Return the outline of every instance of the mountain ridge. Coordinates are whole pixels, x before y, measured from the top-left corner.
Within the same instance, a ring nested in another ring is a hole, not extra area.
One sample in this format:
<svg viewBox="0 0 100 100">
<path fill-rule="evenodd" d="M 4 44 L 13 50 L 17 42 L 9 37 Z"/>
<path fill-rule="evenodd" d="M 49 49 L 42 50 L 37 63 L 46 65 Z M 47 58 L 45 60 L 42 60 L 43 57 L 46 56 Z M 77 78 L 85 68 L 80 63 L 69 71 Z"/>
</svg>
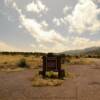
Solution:
<svg viewBox="0 0 100 100">
<path fill-rule="evenodd" d="M 91 47 L 83 49 L 71 50 L 65 51 L 60 54 L 71 55 L 87 55 L 85 54 L 90 55 L 100 55 L 100 47 Z"/>
</svg>

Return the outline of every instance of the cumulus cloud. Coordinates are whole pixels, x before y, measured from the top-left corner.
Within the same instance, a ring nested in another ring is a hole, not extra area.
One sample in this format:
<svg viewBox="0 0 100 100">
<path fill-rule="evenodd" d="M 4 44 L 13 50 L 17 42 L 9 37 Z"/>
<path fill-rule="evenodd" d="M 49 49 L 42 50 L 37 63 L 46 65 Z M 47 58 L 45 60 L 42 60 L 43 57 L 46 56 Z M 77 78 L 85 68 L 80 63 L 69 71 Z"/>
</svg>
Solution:
<svg viewBox="0 0 100 100">
<path fill-rule="evenodd" d="M 59 52 L 74 49 L 82 49 L 87 47 L 96 46 L 100 46 L 100 41 L 98 40 L 92 40 L 87 38 L 79 37 L 75 36 L 75 37 L 72 36 L 64 37 L 58 32 L 54 29 L 47 29 L 48 26 L 49 28 L 49 24 L 44 20 L 40 22 L 33 18 L 28 18 L 24 13 L 23 15 L 21 8 L 20 10 L 15 2 L 12 2 L 12 5 L 14 9 L 18 12 L 19 16 L 20 25 L 19 28 L 24 27 L 35 40 L 35 43 L 31 44 L 30 45 L 31 48 L 30 49 L 37 52 Z M 71 14 L 68 15 L 68 14 L 63 18 L 59 18 L 59 19 L 55 17 L 53 20 L 53 24 L 54 23 L 58 26 L 60 26 L 62 22 L 63 23 L 65 24 L 65 20 L 67 24 L 68 23 L 69 23 L 70 29 L 70 31 L 77 32 L 77 33 L 81 33 L 87 31 L 87 30 L 92 32 L 96 31 L 100 29 L 100 24 L 97 18 L 98 13 L 99 15 L 99 10 L 95 4 L 90 0 L 86 0 L 84 3 L 84 0 L 79 0 Z M 41 1 L 37 0 L 39 1 L 35 2 L 34 1 L 31 3 L 27 5 L 27 11 L 33 12 L 35 13 L 39 13 L 43 11 L 45 11 L 46 6 L 42 6 L 43 2 L 39 3 Z M 7 44 L 0 44 L 3 45 L 0 47 L 4 48 L 8 48 L 7 45 Z M 35 8 L 32 8 L 32 6 L 34 2 Z M 67 8 L 65 6 L 65 12 L 67 12 Z M 12 46 L 9 47 L 13 48 Z M 28 50 L 27 48 L 24 49 Z M 3 46 L 4 45 L 4 47 Z"/>
<path fill-rule="evenodd" d="M 45 27 L 48 27 L 48 23 L 44 20 L 40 23 Z"/>
<path fill-rule="evenodd" d="M 69 47 L 62 44 L 52 44 L 52 46 L 44 45 L 46 44 L 40 43 L 42 44 L 34 45 L 36 44 L 31 44 L 31 48 L 32 47 L 34 52 L 44 52 L 48 53 L 49 52 L 53 52 L 58 53 L 56 52 L 60 53 L 59 52 L 68 50 Z"/>
<path fill-rule="evenodd" d="M 26 48 L 27 47 L 20 47 L 20 48 L 10 44 L 3 41 L 0 41 L 0 52 L 6 51 L 13 52 L 17 52 L 15 51 L 19 52 L 23 52 L 21 51 L 26 52 L 33 52 L 33 48 L 30 47 L 30 46 Z"/>
<path fill-rule="evenodd" d="M 64 44 L 52 44 L 52 46 L 47 46 L 47 45 L 43 43 L 39 44 L 40 45 L 31 44 L 31 46 L 36 53 L 36 51 L 40 52 L 42 51 L 43 52 L 57 52 L 55 53 L 64 51 L 69 50 L 84 49 L 85 48 L 97 46 L 100 46 L 100 40 L 91 40 L 88 38 L 79 37 L 75 36 L 77 37 L 67 37 L 66 39 L 66 43 Z"/>
<path fill-rule="evenodd" d="M 2 41 L 0 41 L 0 51 L 21 51 L 21 50 L 13 46 Z"/>
<path fill-rule="evenodd" d="M 50 52 L 49 48 L 49 44 L 50 46 L 52 43 L 54 49 L 55 48 L 57 48 L 54 46 L 59 45 L 63 45 L 66 41 L 66 39 L 59 33 L 54 30 L 55 29 L 44 30 L 44 27 L 48 27 L 48 24 L 45 20 L 40 23 L 36 21 L 38 20 L 36 20 L 32 18 L 32 19 L 25 16 L 22 12 L 17 6 L 15 2 L 13 5 L 13 6 L 17 11 L 19 14 L 19 18 L 20 22 L 32 36 L 33 37 L 35 38 L 37 43 L 38 43 L 38 48 L 36 45 L 37 50 L 39 48 L 41 48 L 41 50 L 45 50 L 46 49 L 47 51 L 47 48 Z M 51 50 L 53 51 L 55 49 Z M 43 48 L 45 49 L 42 49 Z"/>
<path fill-rule="evenodd" d="M 67 14 L 67 13 L 69 9 L 68 5 L 67 7 L 66 5 L 63 9 L 63 13 L 66 14 Z"/>
<path fill-rule="evenodd" d="M 4 0 L 6 6 L 10 5 L 14 0 Z"/>
<path fill-rule="evenodd" d="M 91 40 L 87 38 L 79 37 L 75 37 L 71 39 L 73 40 L 72 46 L 74 49 L 78 49 L 76 48 L 81 49 L 90 47 L 99 46 L 100 46 L 100 40 Z"/>
<path fill-rule="evenodd" d="M 52 20 L 53 23 L 57 26 L 61 26 L 63 24 L 67 24 L 66 20 L 65 22 L 66 18 L 67 17 L 59 17 L 61 18 L 54 17 Z M 68 13 L 69 9 L 71 8 L 66 5 L 63 9 L 63 11 L 62 9 L 63 14 L 68 15 Z M 67 18 L 67 20 L 68 20 L 68 19 Z"/>
<path fill-rule="evenodd" d="M 28 10 L 26 11 L 38 13 L 43 12 L 47 12 L 48 10 L 49 9 L 45 6 L 47 5 L 45 5 L 39 0 L 37 0 L 35 3 L 35 0 L 32 1 L 32 2 L 28 4 L 26 8 Z"/>
<path fill-rule="evenodd" d="M 61 24 L 60 19 L 56 18 L 54 18 L 53 21 L 54 24 L 58 26 L 62 25 Z"/>
<path fill-rule="evenodd" d="M 82 33 L 88 31 L 91 33 L 93 33 L 100 30 L 100 20 L 97 19 L 98 14 L 100 14 L 100 9 L 96 7 L 98 6 L 91 0 L 79 0 L 79 1 L 76 5 L 73 11 L 72 10 L 72 14 L 65 17 L 67 23 L 68 21 L 69 25 L 70 23 L 69 32 L 73 32 Z"/>
<path fill-rule="evenodd" d="M 45 41 L 43 42 L 54 43 L 59 43 L 65 41 L 65 39 L 58 33 L 54 30 L 49 30 L 47 31 L 43 30 L 43 28 L 42 24 L 39 24 L 36 20 L 28 18 L 24 17 L 26 16 L 21 15 L 20 18 L 20 20 L 22 24 L 29 32 L 37 41 L 38 42 Z"/>
</svg>

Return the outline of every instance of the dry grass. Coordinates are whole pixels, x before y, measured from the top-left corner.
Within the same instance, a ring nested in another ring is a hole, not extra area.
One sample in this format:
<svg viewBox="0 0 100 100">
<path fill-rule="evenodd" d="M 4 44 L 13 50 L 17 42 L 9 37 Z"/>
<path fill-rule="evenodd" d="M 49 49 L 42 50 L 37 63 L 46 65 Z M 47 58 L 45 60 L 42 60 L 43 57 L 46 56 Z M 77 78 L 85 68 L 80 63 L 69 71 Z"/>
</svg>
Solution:
<svg viewBox="0 0 100 100">
<path fill-rule="evenodd" d="M 68 78 L 72 79 L 76 77 L 77 75 L 75 73 L 67 72 L 66 74 L 66 78 Z"/>
<path fill-rule="evenodd" d="M 19 71 L 17 72 L 22 71 L 26 69 L 21 68 L 11 69 L 9 68 L 7 69 L 1 69 L 1 71 L 8 72 L 16 72 Z"/>
<path fill-rule="evenodd" d="M 39 76 L 37 72 L 34 77 L 29 80 L 32 81 L 32 86 L 34 87 L 38 87 L 51 86 L 58 86 L 62 85 L 62 83 L 64 82 L 64 78 L 62 81 L 62 79 L 54 78 L 48 78 L 50 77 L 46 78 L 42 78 L 42 76 L 40 74 Z"/>
<path fill-rule="evenodd" d="M 40 78 L 36 78 L 32 80 L 32 85 L 37 87 L 48 86 L 58 86 L 62 84 L 64 80 L 56 79 L 44 79 Z"/>
<path fill-rule="evenodd" d="M 93 59 L 89 58 L 71 58 L 69 64 L 75 64 L 88 65 L 96 63 L 95 62 Z"/>
<path fill-rule="evenodd" d="M 20 55 L 0 55 L 0 69 L 14 69 L 18 68 L 17 62 L 21 60 L 19 59 L 25 59 L 25 60 L 30 67 L 31 68 L 39 68 L 39 66 L 40 66 L 42 62 L 40 57 L 34 57 L 33 55 L 25 57 L 26 56 Z"/>
<path fill-rule="evenodd" d="M 8 69 L 6 70 L 11 69 L 15 69 L 20 67 L 17 65 L 17 62 L 21 60 L 21 59 L 25 59 L 25 60 L 27 64 L 28 66 L 29 64 L 29 68 L 34 68 L 38 69 L 42 64 L 42 60 L 41 57 L 37 57 L 33 55 L 28 56 L 30 55 L 27 56 L 21 55 L 0 55 L 0 70 L 4 69 Z M 83 65 L 87 64 L 91 64 L 95 63 L 93 58 L 91 61 L 91 58 L 76 58 L 72 57 L 74 58 L 70 58 L 68 64 L 79 64 Z M 66 61 L 67 63 L 67 58 Z M 62 67 L 63 69 L 63 66 Z"/>
<path fill-rule="evenodd" d="M 65 77 L 62 79 L 54 78 L 48 77 L 43 79 L 42 77 L 37 74 L 33 77 L 35 78 L 30 79 L 32 82 L 32 86 L 37 87 L 51 86 L 59 86 L 63 84 L 64 80 L 68 78 L 72 79 L 76 77 L 76 75 L 74 73 L 66 72 Z M 56 74 L 57 76 L 57 73 Z"/>
</svg>

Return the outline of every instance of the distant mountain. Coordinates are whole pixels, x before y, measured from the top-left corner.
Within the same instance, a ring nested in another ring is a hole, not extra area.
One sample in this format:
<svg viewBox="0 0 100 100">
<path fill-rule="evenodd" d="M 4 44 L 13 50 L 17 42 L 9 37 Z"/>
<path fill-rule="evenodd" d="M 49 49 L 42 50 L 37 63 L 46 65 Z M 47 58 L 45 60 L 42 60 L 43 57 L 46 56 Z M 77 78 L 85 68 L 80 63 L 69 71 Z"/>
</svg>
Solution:
<svg viewBox="0 0 100 100">
<path fill-rule="evenodd" d="M 88 55 L 93 56 L 91 55 L 100 56 L 100 47 L 89 47 L 91 48 L 87 48 L 79 50 L 71 50 L 63 52 L 60 54 L 71 55 Z"/>
<path fill-rule="evenodd" d="M 99 55 L 100 57 L 100 47 L 93 47 L 89 48 L 86 48 L 84 51 L 85 54 L 92 55 Z"/>
</svg>

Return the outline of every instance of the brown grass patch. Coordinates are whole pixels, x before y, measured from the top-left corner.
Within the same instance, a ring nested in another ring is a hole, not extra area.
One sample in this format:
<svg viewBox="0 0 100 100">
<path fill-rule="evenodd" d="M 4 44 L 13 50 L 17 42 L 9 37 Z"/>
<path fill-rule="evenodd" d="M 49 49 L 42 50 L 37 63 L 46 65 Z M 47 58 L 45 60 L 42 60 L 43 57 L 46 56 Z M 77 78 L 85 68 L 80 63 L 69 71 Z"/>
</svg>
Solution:
<svg viewBox="0 0 100 100">
<path fill-rule="evenodd" d="M 76 77 L 77 75 L 75 73 L 67 72 L 66 74 L 66 78 L 71 78 L 72 79 Z"/>
<path fill-rule="evenodd" d="M 70 58 L 70 63 L 68 64 L 74 64 L 87 65 L 94 64 L 96 62 L 89 58 L 72 58 L 71 60 Z"/>
<path fill-rule="evenodd" d="M 20 59 L 25 59 L 26 63 L 31 67 L 28 68 L 40 68 L 38 67 L 42 64 L 41 57 L 35 57 L 32 55 L 26 57 L 23 55 L 0 55 L 0 70 L 5 69 L 15 69 L 20 67 L 16 64 Z"/>
<path fill-rule="evenodd" d="M 62 84 L 64 80 L 56 79 L 48 79 L 36 78 L 38 79 L 33 79 L 32 81 L 32 85 L 37 87 L 50 86 L 58 86 Z"/>
<path fill-rule="evenodd" d="M 1 71 L 8 72 L 14 72 L 26 70 L 22 68 L 11 69 L 9 68 L 7 69 L 1 69 Z"/>
</svg>

